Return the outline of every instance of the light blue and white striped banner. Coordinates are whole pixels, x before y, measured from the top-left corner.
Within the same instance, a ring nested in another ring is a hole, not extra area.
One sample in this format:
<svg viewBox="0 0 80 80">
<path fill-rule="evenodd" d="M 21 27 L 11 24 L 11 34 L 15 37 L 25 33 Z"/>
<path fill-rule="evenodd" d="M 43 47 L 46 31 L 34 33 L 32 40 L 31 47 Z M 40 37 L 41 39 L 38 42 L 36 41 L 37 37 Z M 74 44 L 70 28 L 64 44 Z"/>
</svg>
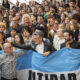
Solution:
<svg viewBox="0 0 80 80">
<path fill-rule="evenodd" d="M 33 51 L 32 50 L 28 51 L 18 58 L 17 65 L 17 69 L 18 75 L 17 75 L 19 80 L 80 80 L 80 50 L 74 49 L 72 49 L 64 48 L 60 50 L 53 53 L 47 57 L 45 57 L 42 55 Z"/>
</svg>

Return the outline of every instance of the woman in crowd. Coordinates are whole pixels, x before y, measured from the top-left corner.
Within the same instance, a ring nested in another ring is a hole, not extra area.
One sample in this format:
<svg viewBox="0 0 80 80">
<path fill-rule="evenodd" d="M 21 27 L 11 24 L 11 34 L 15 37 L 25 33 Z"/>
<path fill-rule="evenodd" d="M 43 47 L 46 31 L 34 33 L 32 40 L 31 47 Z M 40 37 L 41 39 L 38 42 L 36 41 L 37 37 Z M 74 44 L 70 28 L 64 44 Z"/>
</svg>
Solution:
<svg viewBox="0 0 80 80">
<path fill-rule="evenodd" d="M 24 27 L 26 28 L 23 28 L 22 33 L 23 31 L 23 35 L 24 41 L 26 44 L 30 44 L 31 37 L 31 33 L 28 27 Z"/>
<path fill-rule="evenodd" d="M 54 28 L 54 25 L 55 21 L 54 17 L 50 16 L 47 20 L 48 20 L 47 26 L 49 31 Z"/>
<path fill-rule="evenodd" d="M 61 23 L 65 23 L 65 20 L 66 16 L 63 12 L 61 15 Z"/>
<path fill-rule="evenodd" d="M 21 34 L 17 34 L 16 33 L 14 42 L 17 43 L 24 44 L 24 40 L 22 35 Z"/>
<path fill-rule="evenodd" d="M 65 27 L 68 31 L 70 28 L 70 24 L 71 18 L 70 17 L 66 17 L 65 20 Z"/>
<path fill-rule="evenodd" d="M 4 33 L 0 32 L 0 50 L 2 50 L 3 45 L 5 38 L 4 37 Z"/>
<path fill-rule="evenodd" d="M 3 4 L 2 2 L 3 7 L 8 8 L 6 9 L 10 9 L 10 5 L 8 1 L 9 0 L 3 0 Z"/>
<path fill-rule="evenodd" d="M 29 14 L 24 14 L 22 18 L 22 22 L 21 26 L 26 27 L 27 27 L 32 31 L 30 32 L 34 31 L 32 29 L 31 18 Z"/>
<path fill-rule="evenodd" d="M 9 18 L 8 17 L 4 17 L 3 20 L 3 22 L 6 26 L 6 30 L 10 29 L 9 28 Z"/>
<path fill-rule="evenodd" d="M 2 22 L 0 22 L 0 32 L 2 32 L 6 34 L 6 24 Z"/>
<path fill-rule="evenodd" d="M 35 26 L 36 28 L 37 22 L 37 15 L 33 14 L 31 16 L 31 22 L 34 30 Z"/>
<path fill-rule="evenodd" d="M 14 39 L 14 43 L 20 44 L 24 44 L 24 40 L 22 34 L 16 34 Z M 14 48 L 14 50 L 18 48 L 14 47 L 13 50 Z"/>
<path fill-rule="evenodd" d="M 17 30 L 14 28 L 13 28 L 10 33 L 10 37 L 9 37 L 4 41 L 9 42 L 14 42 L 15 37 L 17 33 Z"/>
</svg>

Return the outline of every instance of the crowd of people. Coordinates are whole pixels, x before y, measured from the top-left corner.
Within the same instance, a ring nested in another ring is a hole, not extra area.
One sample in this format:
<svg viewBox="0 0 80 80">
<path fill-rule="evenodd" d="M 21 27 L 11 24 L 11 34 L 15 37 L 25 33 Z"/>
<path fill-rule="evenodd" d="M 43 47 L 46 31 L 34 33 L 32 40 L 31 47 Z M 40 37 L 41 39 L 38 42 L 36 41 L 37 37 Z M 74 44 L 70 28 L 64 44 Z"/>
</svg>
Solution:
<svg viewBox="0 0 80 80">
<path fill-rule="evenodd" d="M 80 0 L 43 0 L 41 4 L 40 4 L 35 1 L 31 1 L 30 0 L 29 5 L 24 4 L 26 3 L 21 3 L 20 5 L 19 1 L 17 1 L 15 6 L 11 7 L 8 1 L 9 0 L 3 0 L 2 6 L 0 9 L 0 50 L 4 50 L 4 53 L 8 54 L 1 57 L 0 62 L 5 59 L 5 61 L 2 62 L 6 64 L 5 65 L 1 65 L 3 66 L 2 71 L 2 76 L 1 80 L 16 80 L 15 74 L 14 70 L 11 67 L 14 65 L 16 59 L 17 58 L 13 56 L 13 65 L 12 64 L 12 62 L 10 62 L 11 64 L 10 66 L 6 67 L 8 63 L 7 62 L 9 60 L 12 58 L 12 56 L 7 57 L 9 56 L 7 55 L 11 55 L 12 51 L 20 48 L 22 49 L 29 50 L 31 49 L 37 52 L 42 54 L 43 56 L 47 56 L 51 54 L 53 52 L 61 49 L 65 47 L 69 48 L 80 49 Z M 7 73 L 11 70 L 12 73 Z M 4 70 L 7 71 L 5 74 Z M 14 75 L 11 74 L 14 72 Z M 5 62 L 6 60 L 6 63 Z"/>
</svg>

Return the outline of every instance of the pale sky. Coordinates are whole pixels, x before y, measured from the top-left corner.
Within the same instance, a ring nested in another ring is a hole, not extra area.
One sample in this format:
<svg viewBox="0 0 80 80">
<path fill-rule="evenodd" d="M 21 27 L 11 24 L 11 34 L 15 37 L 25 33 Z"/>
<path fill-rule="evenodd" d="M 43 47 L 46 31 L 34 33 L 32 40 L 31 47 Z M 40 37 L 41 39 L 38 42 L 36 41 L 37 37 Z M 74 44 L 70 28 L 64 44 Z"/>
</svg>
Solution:
<svg viewBox="0 0 80 80">
<path fill-rule="evenodd" d="M 20 3 L 27 3 L 27 5 L 29 1 L 36 1 L 40 3 L 43 1 L 41 0 L 18 0 Z M 16 4 L 16 2 L 17 0 L 8 0 L 11 2 L 15 4 Z"/>
<path fill-rule="evenodd" d="M 36 1 L 40 3 L 43 1 L 41 0 L 18 0 L 20 3 L 24 3 L 28 4 L 29 1 Z M 16 2 L 17 0 L 8 0 L 14 4 L 16 4 Z M 1 4 L 3 0 L 0 0 L 0 2 Z"/>
</svg>

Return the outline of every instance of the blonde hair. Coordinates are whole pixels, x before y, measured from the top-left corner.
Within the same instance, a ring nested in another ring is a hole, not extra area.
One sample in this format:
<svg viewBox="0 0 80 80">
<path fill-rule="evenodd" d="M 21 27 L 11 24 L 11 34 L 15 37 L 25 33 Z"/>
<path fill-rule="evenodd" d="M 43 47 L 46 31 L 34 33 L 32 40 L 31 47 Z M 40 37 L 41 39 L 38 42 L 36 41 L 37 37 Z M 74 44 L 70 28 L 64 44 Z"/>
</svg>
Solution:
<svg viewBox="0 0 80 80">
<path fill-rule="evenodd" d="M 73 20 L 71 20 L 73 25 L 76 26 L 77 26 L 77 20 L 71 19 Z"/>
<path fill-rule="evenodd" d="M 64 28 L 65 30 L 65 25 L 66 24 L 62 23 L 60 25 L 59 23 L 59 28 Z"/>
<path fill-rule="evenodd" d="M 27 17 L 31 23 L 31 19 L 30 15 L 26 14 L 24 14 L 22 18 L 22 23 L 24 23 L 24 18 Z"/>
<path fill-rule="evenodd" d="M 6 26 L 5 23 L 1 22 L 0 23 L 0 28 L 1 26 L 4 27 L 6 30 Z"/>
</svg>

